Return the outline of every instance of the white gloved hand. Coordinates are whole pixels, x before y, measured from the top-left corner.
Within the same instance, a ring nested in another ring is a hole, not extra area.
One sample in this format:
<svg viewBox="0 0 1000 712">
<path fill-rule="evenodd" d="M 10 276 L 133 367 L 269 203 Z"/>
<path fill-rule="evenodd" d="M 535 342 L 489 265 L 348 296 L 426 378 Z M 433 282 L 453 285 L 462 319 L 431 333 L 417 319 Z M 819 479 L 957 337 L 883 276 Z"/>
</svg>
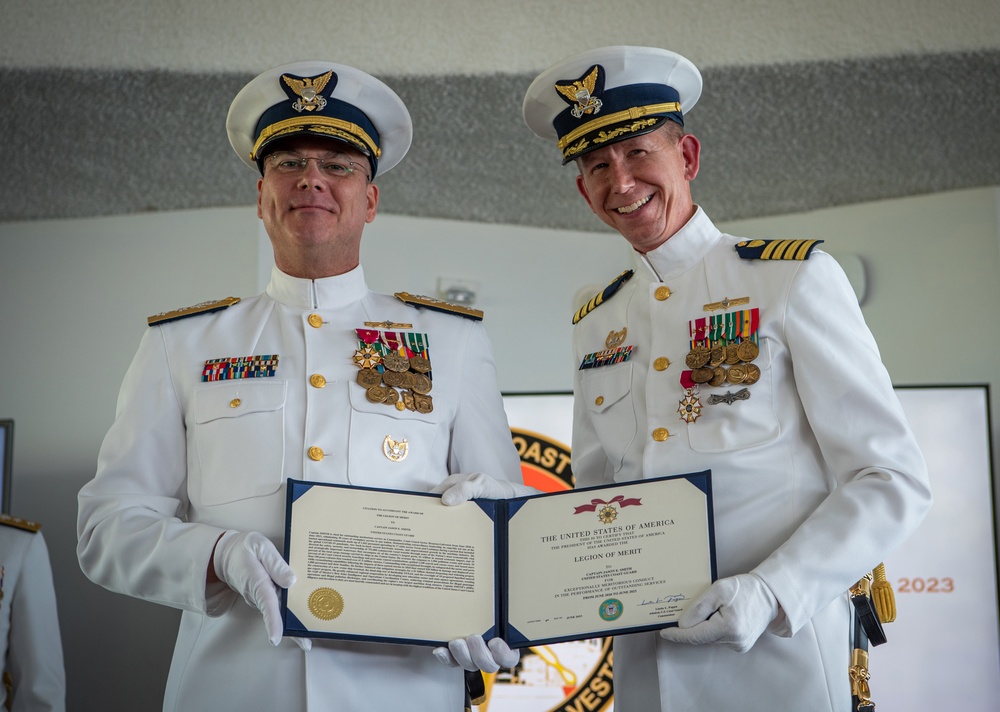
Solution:
<svg viewBox="0 0 1000 712">
<path fill-rule="evenodd" d="M 269 641 L 275 646 L 280 644 L 282 637 L 282 627 L 279 602 L 276 585 L 286 589 L 294 583 L 297 577 L 268 538 L 257 532 L 242 533 L 227 531 L 217 542 L 213 556 L 215 572 L 219 579 L 243 597 L 247 604 L 261 612 Z M 292 637 L 303 650 L 311 650 L 311 639 Z"/>
<path fill-rule="evenodd" d="M 713 583 L 706 592 L 696 599 L 678 619 L 678 626 L 661 630 L 660 637 L 673 642 L 697 645 L 710 643 L 723 644 L 739 652 L 747 652 L 778 614 L 779 610 L 776 598 L 760 577 L 751 573 L 720 579 Z"/>
<path fill-rule="evenodd" d="M 537 490 L 523 485 L 496 479 L 482 473 L 459 473 L 452 474 L 432 489 L 432 493 L 441 494 L 442 503 L 446 505 L 456 505 L 469 500 L 480 498 L 489 499 L 506 499 L 522 495 L 537 494 Z"/>
<path fill-rule="evenodd" d="M 493 638 L 487 644 L 481 635 L 473 635 L 466 638 L 460 638 L 450 641 L 447 647 L 434 648 L 433 654 L 441 662 L 452 667 L 460 667 L 468 671 L 480 670 L 489 673 L 497 672 L 501 668 L 513 668 L 520 660 L 520 651 L 509 647 L 506 642 L 499 638 Z"/>
</svg>

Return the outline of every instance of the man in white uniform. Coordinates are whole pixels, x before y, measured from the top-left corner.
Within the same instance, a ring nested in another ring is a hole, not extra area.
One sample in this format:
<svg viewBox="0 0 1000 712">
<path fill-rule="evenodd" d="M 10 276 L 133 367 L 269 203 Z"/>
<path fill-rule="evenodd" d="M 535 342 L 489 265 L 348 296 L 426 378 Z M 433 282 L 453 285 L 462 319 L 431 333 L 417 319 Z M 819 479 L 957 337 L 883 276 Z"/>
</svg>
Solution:
<svg viewBox="0 0 1000 712">
<path fill-rule="evenodd" d="M 298 62 L 262 73 L 241 90 L 231 106 L 226 127 L 241 160 L 260 171 L 258 211 L 272 242 L 276 265 L 265 293 L 243 300 L 228 299 L 152 317 L 122 387 L 115 420 L 101 449 L 96 477 L 79 493 L 78 558 L 87 577 L 108 589 L 183 609 L 163 710 L 461 710 L 466 692 L 462 670 L 514 665 L 519 657 L 502 643 L 471 636 L 438 650 L 400 645 L 283 638 L 276 586 L 288 587 L 296 577 L 281 556 L 287 478 L 442 494 L 447 505 L 478 497 L 503 497 L 521 491 L 519 462 L 502 405 L 491 348 L 478 312 L 408 295 L 385 296 L 368 290 L 358 256 L 363 226 L 375 218 L 380 190 L 371 180 L 398 164 L 413 136 L 409 114 L 397 95 L 380 81 L 354 68 L 328 62 Z"/>
<path fill-rule="evenodd" d="M 523 105 L 524 120 L 537 135 L 558 142 L 564 162 L 578 165 L 577 187 L 591 210 L 634 248 L 633 265 L 573 317 L 576 365 L 572 467 L 579 487 L 711 469 L 719 579 L 688 607 L 675 628 L 615 639 L 615 708 L 624 712 L 711 710 L 847 711 L 852 703 L 850 682 L 852 605 L 846 592 L 915 529 L 931 504 L 927 470 L 848 281 L 835 261 L 809 241 L 746 240 L 721 233 L 691 197 L 690 184 L 699 170 L 700 143 L 683 129 L 684 117 L 700 96 L 702 80 L 693 63 L 674 53 L 657 48 L 607 47 L 576 55 L 543 72 L 529 87 Z"/>
<path fill-rule="evenodd" d="M 0 666 L 4 684 L 0 686 L 0 709 L 16 712 L 65 712 L 65 675 L 54 587 L 48 551 L 38 523 L 8 515 L 0 515 Z"/>
</svg>

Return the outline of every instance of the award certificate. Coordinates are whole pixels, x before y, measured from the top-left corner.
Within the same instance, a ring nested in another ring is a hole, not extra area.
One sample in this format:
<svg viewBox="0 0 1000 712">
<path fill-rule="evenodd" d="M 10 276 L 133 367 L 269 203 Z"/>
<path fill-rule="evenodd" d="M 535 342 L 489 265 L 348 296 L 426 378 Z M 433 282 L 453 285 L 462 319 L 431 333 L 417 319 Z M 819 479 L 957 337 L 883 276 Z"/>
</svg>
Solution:
<svg viewBox="0 0 1000 712">
<path fill-rule="evenodd" d="M 298 580 L 282 597 L 285 634 L 435 645 L 473 634 L 502 638 L 515 648 L 662 628 L 674 624 L 687 605 L 716 579 L 710 472 L 706 472 L 502 500 L 478 500 L 451 507 L 442 505 L 438 495 L 369 489 L 289 480 L 285 555 Z"/>
</svg>

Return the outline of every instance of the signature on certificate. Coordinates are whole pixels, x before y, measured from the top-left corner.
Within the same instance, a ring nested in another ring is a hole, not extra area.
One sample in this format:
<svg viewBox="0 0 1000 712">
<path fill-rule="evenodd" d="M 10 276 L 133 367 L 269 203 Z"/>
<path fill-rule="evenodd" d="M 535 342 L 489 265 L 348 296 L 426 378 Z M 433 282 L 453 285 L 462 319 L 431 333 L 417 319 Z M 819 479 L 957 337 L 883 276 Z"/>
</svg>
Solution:
<svg viewBox="0 0 1000 712">
<path fill-rule="evenodd" d="M 682 594 L 667 594 L 652 600 L 645 599 L 638 605 L 653 605 L 663 603 L 672 603 L 685 600 L 688 600 L 686 595 Z"/>
</svg>

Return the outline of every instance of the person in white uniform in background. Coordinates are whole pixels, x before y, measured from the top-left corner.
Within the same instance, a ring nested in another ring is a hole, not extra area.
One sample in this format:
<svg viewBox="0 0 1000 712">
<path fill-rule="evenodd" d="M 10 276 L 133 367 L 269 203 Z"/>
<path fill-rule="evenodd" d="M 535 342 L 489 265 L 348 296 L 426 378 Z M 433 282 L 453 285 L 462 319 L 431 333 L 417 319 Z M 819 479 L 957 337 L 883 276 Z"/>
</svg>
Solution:
<svg viewBox="0 0 1000 712">
<path fill-rule="evenodd" d="M 7 515 L 0 515 L 0 669 L 3 679 L 0 689 L 0 709 L 16 712 L 65 712 L 65 674 L 53 579 L 47 547 L 38 523 Z"/>
<path fill-rule="evenodd" d="M 589 208 L 633 247 L 633 264 L 575 314 L 573 339 L 576 364 L 572 467 L 579 487 L 711 469 L 719 579 L 689 606 L 673 628 L 614 639 L 615 709 L 624 712 L 696 710 L 847 711 L 851 704 L 850 682 L 852 606 L 846 591 L 915 530 L 932 503 L 926 467 L 851 287 L 837 263 L 808 240 L 749 240 L 721 233 L 692 198 L 690 187 L 700 168 L 700 142 L 683 124 L 701 94 L 702 76 L 688 59 L 662 48 L 603 47 L 568 58 L 540 74 L 528 88 L 523 105 L 524 120 L 538 136 L 558 143 L 564 163 L 575 163 L 577 187 Z"/>
<path fill-rule="evenodd" d="M 491 671 L 516 664 L 519 655 L 496 638 L 488 646 L 476 634 L 438 650 L 405 645 L 283 638 L 277 588 L 290 586 L 296 575 L 281 557 L 287 478 L 423 492 L 438 491 L 447 505 L 478 497 L 500 498 L 526 491 L 498 387 L 492 351 L 479 312 L 401 293 L 391 297 L 369 291 L 358 259 L 363 228 L 376 217 L 380 189 L 372 180 L 395 166 L 410 148 L 411 118 L 399 97 L 381 81 L 350 66 L 307 60 L 269 70 L 250 81 L 233 100 L 226 125 L 231 143 L 243 162 L 259 171 L 257 211 L 272 242 L 275 266 L 265 293 L 242 300 L 230 298 L 152 317 L 121 389 L 116 418 L 101 448 L 96 477 L 79 492 L 78 558 L 87 577 L 111 590 L 183 610 L 165 695 L 163 710 L 461 710 L 466 693 L 462 669 Z M 398 269 L 406 256 L 386 255 L 376 269 Z"/>
</svg>

